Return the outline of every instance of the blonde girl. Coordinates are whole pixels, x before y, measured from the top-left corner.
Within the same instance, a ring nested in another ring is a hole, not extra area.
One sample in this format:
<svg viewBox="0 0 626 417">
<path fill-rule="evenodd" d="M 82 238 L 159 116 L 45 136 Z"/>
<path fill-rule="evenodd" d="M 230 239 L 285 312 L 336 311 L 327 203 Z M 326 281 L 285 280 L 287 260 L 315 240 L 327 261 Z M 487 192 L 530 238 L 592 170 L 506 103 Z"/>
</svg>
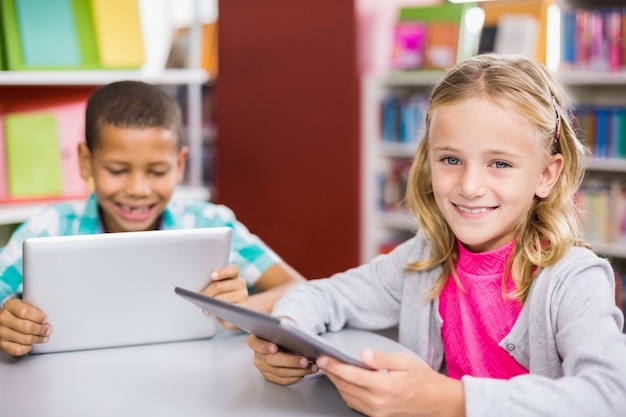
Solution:
<svg viewBox="0 0 626 417">
<path fill-rule="evenodd" d="M 284 352 L 275 345 L 250 335 L 247 343 L 255 352 L 254 364 L 267 380 L 280 384 L 290 384 L 322 368 L 351 408 L 370 416 L 626 416 L 626 336 L 622 332 L 624 318 L 614 301 L 614 275 L 608 262 L 594 254 L 584 241 L 574 195 L 582 180 L 586 150 L 573 131 L 570 100 L 543 64 L 526 57 L 486 55 L 470 58 L 451 69 L 432 91 L 425 135 L 418 149 L 408 181 L 407 201 L 420 226 L 414 238 L 366 264 L 323 280 L 316 280 L 289 291 L 274 308 L 273 315 L 289 317 L 300 326 L 314 332 L 336 331 L 348 326 L 372 330 L 399 326 L 399 341 L 415 352 L 419 358 L 403 353 L 392 354 L 364 349 L 360 358 L 375 371 L 365 370 L 324 356 L 312 365 L 303 357 Z"/>
</svg>

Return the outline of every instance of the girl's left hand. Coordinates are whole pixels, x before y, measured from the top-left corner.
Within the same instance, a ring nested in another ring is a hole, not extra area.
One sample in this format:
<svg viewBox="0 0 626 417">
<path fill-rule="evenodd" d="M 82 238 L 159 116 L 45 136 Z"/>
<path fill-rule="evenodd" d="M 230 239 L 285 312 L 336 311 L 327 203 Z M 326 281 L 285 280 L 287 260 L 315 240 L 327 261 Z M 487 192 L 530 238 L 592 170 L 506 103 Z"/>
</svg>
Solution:
<svg viewBox="0 0 626 417">
<path fill-rule="evenodd" d="M 247 306 L 248 302 L 248 293 L 247 284 L 245 280 L 239 276 L 239 269 L 237 265 L 232 264 L 223 268 L 213 271 L 210 276 L 211 281 L 201 292 L 206 295 L 228 302 L 243 306 Z M 224 327 L 230 330 L 236 330 L 237 327 L 220 319 L 220 321 Z"/>
<path fill-rule="evenodd" d="M 452 416 L 465 416 L 463 387 L 461 382 L 447 377 L 433 370 L 421 359 L 407 353 L 386 353 L 364 349 L 361 353 L 361 360 L 375 371 L 371 371 L 347 364 L 327 356 L 318 359 L 317 364 L 326 373 L 348 405 L 357 411 L 369 416 Z"/>
</svg>

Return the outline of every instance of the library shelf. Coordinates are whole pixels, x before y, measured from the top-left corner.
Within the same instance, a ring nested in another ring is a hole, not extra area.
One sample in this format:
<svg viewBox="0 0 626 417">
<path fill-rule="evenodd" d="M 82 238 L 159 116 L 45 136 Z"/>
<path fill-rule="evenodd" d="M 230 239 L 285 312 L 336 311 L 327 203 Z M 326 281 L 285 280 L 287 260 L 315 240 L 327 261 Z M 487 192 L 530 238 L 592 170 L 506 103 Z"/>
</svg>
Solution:
<svg viewBox="0 0 626 417">
<path fill-rule="evenodd" d="M 174 85 L 206 84 L 211 79 L 210 75 L 202 69 L 168 69 L 161 71 L 133 70 L 69 70 L 47 71 L 0 71 L 0 86 L 77 86 L 102 85 L 121 80 L 138 80 L 153 84 Z"/>
</svg>

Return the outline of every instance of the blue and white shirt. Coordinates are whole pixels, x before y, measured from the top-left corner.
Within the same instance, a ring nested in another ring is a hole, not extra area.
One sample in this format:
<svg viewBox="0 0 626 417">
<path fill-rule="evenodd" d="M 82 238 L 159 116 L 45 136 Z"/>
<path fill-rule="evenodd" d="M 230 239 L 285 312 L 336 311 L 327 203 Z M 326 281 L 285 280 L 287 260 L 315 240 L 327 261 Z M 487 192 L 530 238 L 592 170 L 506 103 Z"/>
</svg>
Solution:
<svg viewBox="0 0 626 417">
<path fill-rule="evenodd" d="M 26 238 L 35 237 L 76 235 L 102 233 L 104 229 L 99 215 L 98 204 L 94 194 L 86 201 L 63 202 L 49 206 L 17 228 L 6 245 L 0 253 L 0 307 L 10 298 L 21 296 L 23 276 L 22 261 L 22 243 Z M 233 228 L 230 262 L 239 265 L 240 276 L 252 286 L 269 267 L 281 260 L 275 252 L 237 220 L 232 210 L 225 206 L 201 201 L 187 201 L 178 200 L 169 202 L 161 218 L 160 229 L 184 229 L 227 226 Z"/>
</svg>

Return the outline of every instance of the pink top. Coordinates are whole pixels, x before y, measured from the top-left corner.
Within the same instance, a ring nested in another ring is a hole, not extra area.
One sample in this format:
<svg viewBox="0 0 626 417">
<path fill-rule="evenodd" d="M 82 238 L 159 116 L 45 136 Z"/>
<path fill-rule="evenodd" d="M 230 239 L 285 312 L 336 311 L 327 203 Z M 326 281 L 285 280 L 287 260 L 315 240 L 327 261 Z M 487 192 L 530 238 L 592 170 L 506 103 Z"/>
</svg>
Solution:
<svg viewBox="0 0 626 417">
<path fill-rule="evenodd" d="M 508 379 L 517 375 L 528 373 L 507 351 L 498 344 L 510 331 L 521 311 L 521 304 L 517 301 L 509 299 L 505 300 L 502 295 L 502 276 L 507 259 L 513 247 L 513 242 L 493 251 L 484 253 L 472 253 L 459 242 L 459 257 L 456 267 L 458 277 L 465 291 L 459 289 L 453 278 L 449 278 L 440 296 L 440 314 L 443 320 L 442 334 L 447 365 L 448 375 L 459 380 L 463 375 Z M 516 288 L 513 281 L 509 276 L 506 289 L 508 294 Z"/>
</svg>

